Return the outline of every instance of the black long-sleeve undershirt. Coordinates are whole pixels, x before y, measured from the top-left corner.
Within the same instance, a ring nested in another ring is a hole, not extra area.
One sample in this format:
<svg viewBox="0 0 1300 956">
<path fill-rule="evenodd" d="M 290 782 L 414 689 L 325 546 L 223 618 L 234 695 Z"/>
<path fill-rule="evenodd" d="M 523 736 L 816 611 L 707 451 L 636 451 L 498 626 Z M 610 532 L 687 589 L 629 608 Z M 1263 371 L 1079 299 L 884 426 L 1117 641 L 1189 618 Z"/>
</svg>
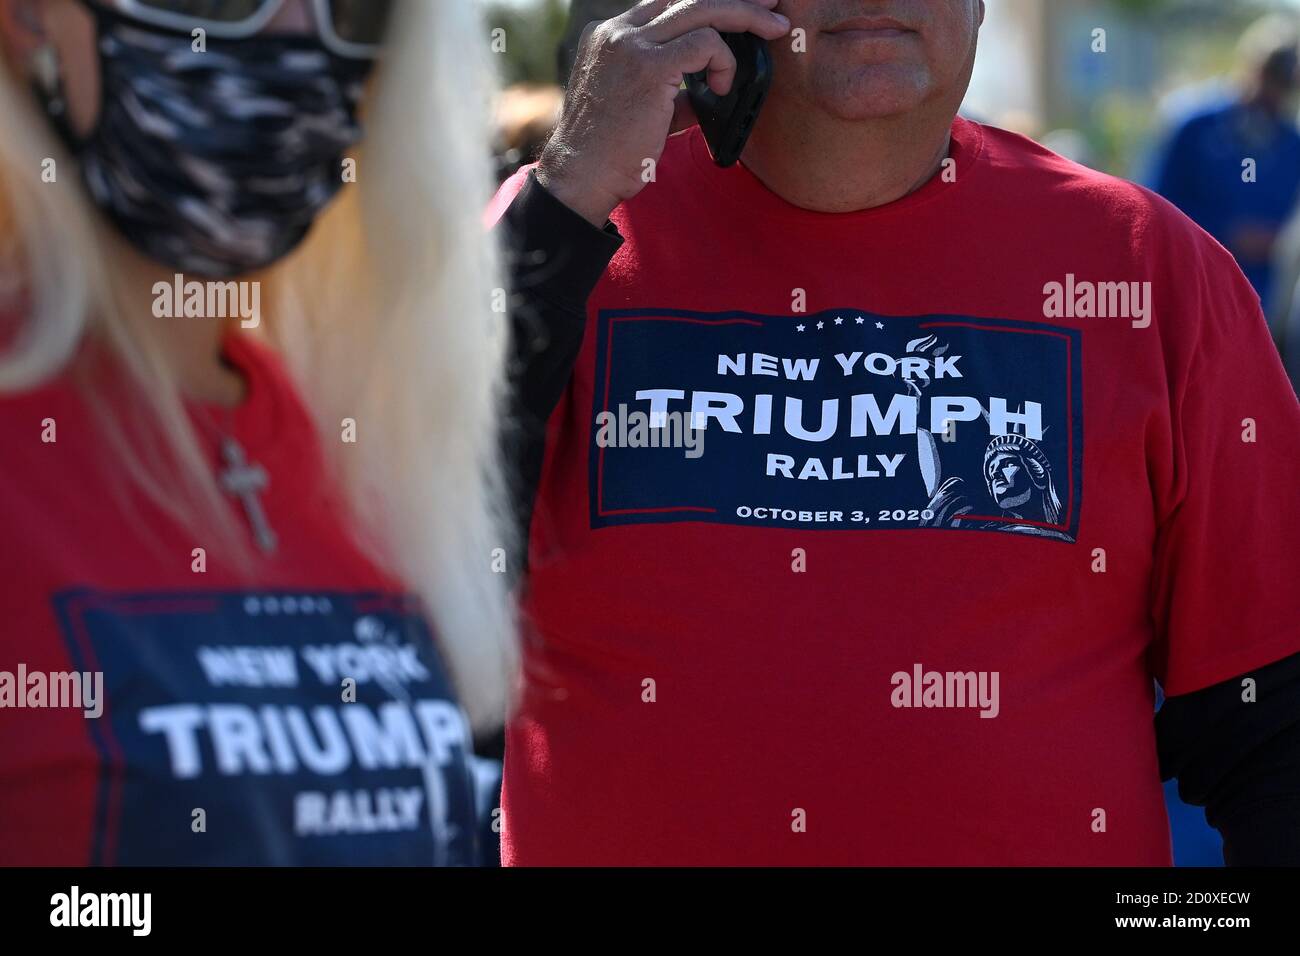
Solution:
<svg viewBox="0 0 1300 956">
<path fill-rule="evenodd" d="M 1155 723 L 1162 780 L 1177 778 L 1180 796 L 1190 804 L 1205 807 L 1208 822 L 1223 835 L 1225 861 L 1230 865 L 1300 865 L 1300 655 L 1293 656 L 1196 692 L 1169 698 L 1157 713 Z M 1252 695 L 1248 695 L 1243 682 L 1249 677 L 1255 682 Z"/>
<path fill-rule="evenodd" d="M 1153 718 L 1162 779 L 1177 778 L 1183 800 L 1206 808 L 1207 820 L 1223 835 L 1225 861 L 1231 865 L 1300 865 L 1300 658 L 1299 654 L 1194 693 L 1169 698 Z M 509 256 L 512 299 L 511 399 L 504 441 L 521 541 L 526 539 L 544 457 L 546 423 L 566 389 L 584 336 L 587 300 L 623 240 L 611 222 L 599 230 L 554 197 L 531 174 L 499 224 Z M 1256 680 L 1255 701 L 1242 701 L 1244 678 Z"/>
<path fill-rule="evenodd" d="M 509 401 L 502 441 L 519 541 L 526 542 L 544 457 L 546 424 L 567 386 L 585 334 L 587 300 L 623 241 L 612 222 L 599 230 L 550 194 L 531 173 L 499 223 L 509 267 L 511 306 L 511 344 L 508 360 Z M 521 564 L 526 561 L 526 546 L 521 548 Z"/>
</svg>

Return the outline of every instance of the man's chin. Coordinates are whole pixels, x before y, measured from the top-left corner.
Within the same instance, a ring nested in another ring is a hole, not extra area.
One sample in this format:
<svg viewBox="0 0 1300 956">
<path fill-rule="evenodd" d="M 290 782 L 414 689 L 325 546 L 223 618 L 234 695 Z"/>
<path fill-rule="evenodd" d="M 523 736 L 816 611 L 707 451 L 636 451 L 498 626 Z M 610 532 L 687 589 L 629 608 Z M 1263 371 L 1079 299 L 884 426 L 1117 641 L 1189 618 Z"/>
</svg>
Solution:
<svg viewBox="0 0 1300 956">
<path fill-rule="evenodd" d="M 918 75 L 918 67 L 899 64 L 883 64 L 857 67 L 843 77 L 828 77 L 818 84 L 821 104 L 825 111 L 842 120 L 857 121 L 889 118 L 914 111 L 924 102 L 930 90 L 929 77 Z"/>
</svg>

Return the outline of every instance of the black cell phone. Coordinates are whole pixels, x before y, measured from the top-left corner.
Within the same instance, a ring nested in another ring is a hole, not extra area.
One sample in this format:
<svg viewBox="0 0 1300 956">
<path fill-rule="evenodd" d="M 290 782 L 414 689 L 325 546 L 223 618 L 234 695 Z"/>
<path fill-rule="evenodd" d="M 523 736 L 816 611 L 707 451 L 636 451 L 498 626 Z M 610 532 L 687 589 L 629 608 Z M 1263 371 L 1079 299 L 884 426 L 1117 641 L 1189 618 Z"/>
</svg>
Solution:
<svg viewBox="0 0 1300 956">
<path fill-rule="evenodd" d="M 773 64 L 767 41 L 750 33 L 722 33 L 722 37 L 734 54 L 737 62 L 737 73 L 730 92 L 725 96 L 718 96 L 707 86 L 707 72 L 687 74 L 686 83 L 691 103 L 714 161 L 719 167 L 729 167 L 739 160 L 770 88 L 773 74 Z"/>
</svg>

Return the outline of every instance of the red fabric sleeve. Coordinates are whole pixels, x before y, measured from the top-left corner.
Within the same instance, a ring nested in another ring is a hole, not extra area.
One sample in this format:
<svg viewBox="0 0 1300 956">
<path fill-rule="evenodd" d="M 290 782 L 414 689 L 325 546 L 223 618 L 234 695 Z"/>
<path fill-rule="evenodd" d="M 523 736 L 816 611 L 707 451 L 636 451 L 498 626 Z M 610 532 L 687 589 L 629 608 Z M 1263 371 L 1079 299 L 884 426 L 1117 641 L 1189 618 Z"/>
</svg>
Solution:
<svg viewBox="0 0 1300 956">
<path fill-rule="evenodd" d="M 1152 663 L 1167 695 L 1186 694 L 1300 652 L 1300 622 L 1296 598 L 1300 567 L 1300 407 L 1268 331 L 1258 298 L 1225 250 L 1201 235 L 1192 256 L 1179 262 L 1176 275 L 1192 294 L 1179 303 L 1195 312 L 1173 317 L 1197 328 L 1193 344 L 1174 359 L 1170 392 L 1168 481 L 1154 483 L 1157 509 L 1161 517 L 1153 568 L 1152 610 L 1157 634 Z"/>
</svg>

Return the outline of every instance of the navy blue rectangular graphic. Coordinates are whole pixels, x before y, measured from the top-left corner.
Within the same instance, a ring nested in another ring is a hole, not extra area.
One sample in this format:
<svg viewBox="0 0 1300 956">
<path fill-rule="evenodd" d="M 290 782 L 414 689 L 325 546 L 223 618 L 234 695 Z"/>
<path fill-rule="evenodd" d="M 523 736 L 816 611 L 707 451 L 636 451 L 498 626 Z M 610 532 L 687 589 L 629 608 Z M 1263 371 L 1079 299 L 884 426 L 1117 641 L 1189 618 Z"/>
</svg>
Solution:
<svg viewBox="0 0 1300 956">
<path fill-rule="evenodd" d="M 455 702 L 430 634 L 414 600 L 384 594 L 227 592 L 112 594 L 77 589 L 54 596 L 55 609 L 76 668 L 104 674 L 104 714 L 86 723 L 102 764 L 90 861 L 94 865 L 408 865 L 475 864 L 476 840 L 468 723 Z"/>
<path fill-rule="evenodd" d="M 1039 323 L 945 315 L 887 316 L 850 308 L 793 316 L 638 309 L 599 312 L 590 451 L 590 516 L 593 529 L 629 524 L 695 521 L 815 530 L 941 528 L 1010 532 L 1069 542 L 1076 540 L 1082 496 L 1083 434 L 1080 331 Z"/>
</svg>

